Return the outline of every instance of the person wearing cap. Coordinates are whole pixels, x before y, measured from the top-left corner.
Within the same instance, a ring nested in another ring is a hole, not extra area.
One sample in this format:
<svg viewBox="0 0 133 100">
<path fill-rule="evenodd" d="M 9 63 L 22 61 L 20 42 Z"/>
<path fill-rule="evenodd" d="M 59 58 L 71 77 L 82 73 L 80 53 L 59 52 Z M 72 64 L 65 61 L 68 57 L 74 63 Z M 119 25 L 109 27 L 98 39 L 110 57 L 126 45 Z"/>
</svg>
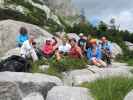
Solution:
<svg viewBox="0 0 133 100">
<path fill-rule="evenodd" d="M 32 58 L 33 61 L 37 61 L 38 59 L 38 58 L 33 45 L 34 41 L 35 36 L 34 38 L 34 36 L 30 36 L 29 39 L 24 42 L 21 48 L 21 49 L 20 53 L 22 57 L 27 59 L 28 57 L 28 59 L 31 58 Z"/>
<path fill-rule="evenodd" d="M 110 42 L 108 41 L 106 37 L 102 37 L 101 40 L 100 47 L 102 51 L 102 59 L 106 61 L 108 63 L 106 64 L 111 64 L 112 52 L 112 46 Z"/>
<path fill-rule="evenodd" d="M 19 33 L 19 34 L 16 39 L 17 43 L 17 46 L 20 47 L 21 47 L 26 40 L 28 40 L 29 36 L 28 38 L 28 32 L 26 28 L 25 27 L 21 27 Z"/>
<path fill-rule="evenodd" d="M 84 35 L 82 34 L 84 33 L 80 33 L 79 38 L 80 36 L 79 42 L 78 40 L 78 45 L 81 49 L 83 54 L 85 54 L 86 48 L 86 42 L 87 42 Z"/>
<path fill-rule="evenodd" d="M 87 57 L 91 63 L 99 67 L 106 67 L 107 66 L 105 62 L 103 61 L 102 60 L 102 56 L 101 51 L 98 47 L 97 44 L 97 40 L 95 39 L 91 39 L 90 42 L 90 48 L 87 49 Z"/>
<path fill-rule="evenodd" d="M 54 37 L 51 39 L 47 39 L 42 48 L 42 51 L 45 58 L 51 58 L 54 54 L 55 49 L 56 51 L 57 45 L 57 41 Z"/>
</svg>

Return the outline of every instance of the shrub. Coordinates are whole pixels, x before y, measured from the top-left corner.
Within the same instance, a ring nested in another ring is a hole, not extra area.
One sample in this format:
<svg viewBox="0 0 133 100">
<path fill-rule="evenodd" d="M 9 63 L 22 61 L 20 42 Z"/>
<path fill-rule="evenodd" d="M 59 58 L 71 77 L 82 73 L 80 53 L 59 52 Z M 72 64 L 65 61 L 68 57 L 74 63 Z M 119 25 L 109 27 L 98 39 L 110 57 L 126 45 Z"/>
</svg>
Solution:
<svg viewBox="0 0 133 100">
<path fill-rule="evenodd" d="M 60 24 L 59 26 L 57 22 L 52 19 L 48 19 L 46 13 L 46 12 L 39 8 L 34 6 L 30 3 L 24 0 L 5 0 L 4 3 L 5 1 L 5 6 L 8 8 L 8 6 L 12 4 L 15 5 L 20 5 L 24 7 L 24 8 L 28 10 L 23 12 L 25 13 L 24 14 L 18 11 L 12 9 L 12 10 L 10 9 L 0 9 L 1 14 L 0 19 L 12 19 L 21 21 L 28 22 L 32 24 L 34 24 L 44 28 L 44 26 L 47 26 L 49 28 L 48 31 L 53 32 L 59 31 L 60 29 Z M 38 0 L 33 0 L 33 1 L 42 5 L 43 5 L 43 2 L 42 2 Z"/>
<path fill-rule="evenodd" d="M 39 0 L 32 0 L 32 1 L 41 5 L 45 4 L 42 2 L 44 1 Z"/>
<path fill-rule="evenodd" d="M 86 67 L 87 63 L 88 63 L 86 59 L 73 59 L 69 57 L 65 57 L 59 62 L 54 59 L 51 59 L 50 62 L 50 67 L 54 67 L 55 68 L 60 72 L 67 71 L 75 69 L 82 69 Z"/>
<path fill-rule="evenodd" d="M 45 72 L 44 73 L 49 75 L 56 76 L 60 78 L 62 78 L 62 75 L 56 67 L 49 67 L 51 68 L 47 68 L 49 69 Z"/>
<path fill-rule="evenodd" d="M 123 100 L 127 93 L 131 91 L 133 88 L 133 78 L 121 77 L 110 77 L 112 78 L 102 79 L 96 80 L 95 82 L 89 83 L 84 83 L 82 86 L 90 89 L 92 94 L 95 99 L 96 100 Z"/>
<path fill-rule="evenodd" d="M 48 65 L 48 61 L 43 59 L 39 60 L 35 62 L 31 62 L 32 66 L 32 68 L 31 72 L 34 73 L 42 73 L 42 70 L 39 69 L 39 66 L 44 65 Z"/>
</svg>

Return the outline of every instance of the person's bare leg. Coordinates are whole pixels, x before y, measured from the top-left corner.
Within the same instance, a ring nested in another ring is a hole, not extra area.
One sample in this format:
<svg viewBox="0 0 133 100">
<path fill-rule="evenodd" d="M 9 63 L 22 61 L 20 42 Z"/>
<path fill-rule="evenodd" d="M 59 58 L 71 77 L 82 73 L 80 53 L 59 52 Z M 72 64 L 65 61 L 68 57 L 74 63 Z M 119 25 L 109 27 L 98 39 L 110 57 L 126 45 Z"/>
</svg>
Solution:
<svg viewBox="0 0 133 100">
<path fill-rule="evenodd" d="M 107 67 L 107 65 L 104 61 L 100 60 L 97 60 L 99 64 L 100 63 L 103 67 Z"/>
<path fill-rule="evenodd" d="M 94 59 L 92 60 L 92 64 L 97 65 L 95 66 L 101 67 L 101 64 L 96 61 L 98 60 Z"/>
</svg>

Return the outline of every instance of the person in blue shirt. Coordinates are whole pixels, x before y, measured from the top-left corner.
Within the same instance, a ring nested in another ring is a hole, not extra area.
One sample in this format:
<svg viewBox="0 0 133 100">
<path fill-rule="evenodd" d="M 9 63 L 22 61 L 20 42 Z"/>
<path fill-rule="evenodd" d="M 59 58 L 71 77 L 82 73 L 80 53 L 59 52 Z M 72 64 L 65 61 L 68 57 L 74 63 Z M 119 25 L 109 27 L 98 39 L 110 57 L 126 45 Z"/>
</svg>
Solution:
<svg viewBox="0 0 133 100">
<path fill-rule="evenodd" d="M 105 62 L 102 60 L 102 56 L 101 49 L 97 46 L 97 42 L 96 39 L 91 39 L 90 42 L 90 48 L 87 49 L 87 57 L 92 64 L 97 66 L 100 67 L 106 67 L 107 66 Z"/>
<path fill-rule="evenodd" d="M 29 39 L 28 34 L 28 32 L 26 28 L 25 27 L 21 27 L 20 30 L 20 32 L 16 39 L 17 42 L 17 46 L 20 47 L 22 46 L 25 41 Z"/>
<path fill-rule="evenodd" d="M 100 47 L 102 52 L 102 59 L 107 62 L 107 64 L 111 65 L 109 64 L 111 64 L 112 52 L 112 44 L 108 41 L 106 37 L 102 37 L 101 40 L 100 46 L 101 45 Z"/>
</svg>

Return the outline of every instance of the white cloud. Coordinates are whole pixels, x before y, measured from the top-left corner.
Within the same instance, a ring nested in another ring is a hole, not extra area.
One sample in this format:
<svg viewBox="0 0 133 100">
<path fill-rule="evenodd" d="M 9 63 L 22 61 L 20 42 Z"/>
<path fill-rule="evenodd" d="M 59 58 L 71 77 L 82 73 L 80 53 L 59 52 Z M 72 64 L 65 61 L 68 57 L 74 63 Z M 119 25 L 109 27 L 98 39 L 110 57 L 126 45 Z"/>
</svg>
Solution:
<svg viewBox="0 0 133 100">
<path fill-rule="evenodd" d="M 132 11 L 121 11 L 120 13 L 116 14 L 111 14 L 106 16 L 102 16 L 101 19 L 106 22 L 109 23 L 111 18 L 115 18 L 116 21 L 116 25 L 120 25 L 120 29 L 125 30 L 129 29 L 127 30 L 132 31 L 133 31 L 133 23 L 132 25 L 133 21 L 133 15 Z"/>
<path fill-rule="evenodd" d="M 87 18 L 88 20 L 93 18 L 94 17 L 98 17 L 107 22 L 108 23 L 111 18 L 115 18 L 116 19 L 116 23 L 121 25 L 121 29 L 127 29 L 131 31 L 133 31 L 133 24 L 132 26 L 133 20 L 133 10 L 132 6 L 133 4 L 133 0 L 73 0 L 76 6 L 81 9 L 82 8 L 84 8 L 86 13 Z"/>
</svg>

